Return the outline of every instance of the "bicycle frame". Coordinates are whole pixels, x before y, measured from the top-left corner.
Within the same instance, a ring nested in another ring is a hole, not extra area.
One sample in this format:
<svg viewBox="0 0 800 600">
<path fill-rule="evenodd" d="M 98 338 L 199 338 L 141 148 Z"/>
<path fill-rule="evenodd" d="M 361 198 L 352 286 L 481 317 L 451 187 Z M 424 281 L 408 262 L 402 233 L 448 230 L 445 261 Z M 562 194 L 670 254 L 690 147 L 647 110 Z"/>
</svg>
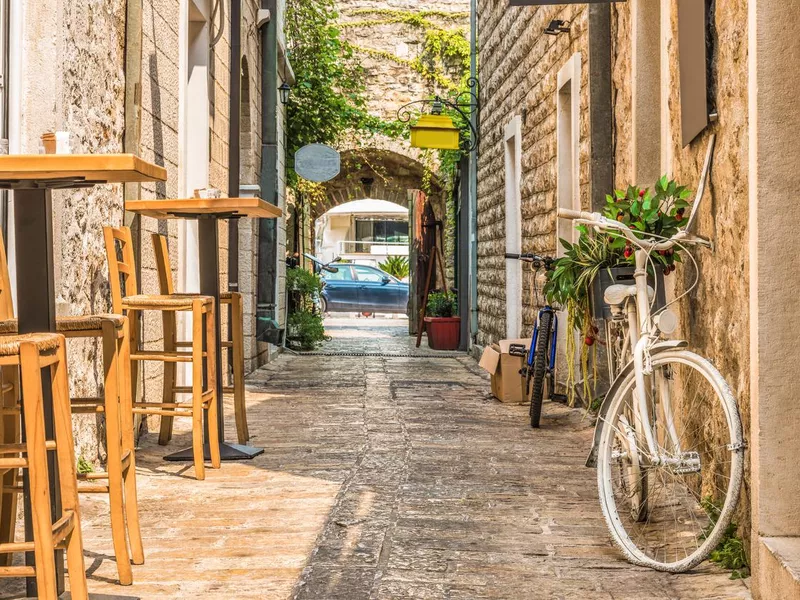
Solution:
<svg viewBox="0 0 800 600">
<path fill-rule="evenodd" d="M 655 415 L 650 415 L 647 393 L 643 393 L 653 382 L 647 380 L 654 375 L 649 366 L 649 356 L 654 345 L 659 339 L 659 332 L 651 317 L 651 304 L 647 280 L 647 265 L 650 248 L 637 248 L 635 255 L 635 290 L 625 304 L 629 325 L 630 346 L 633 354 L 633 366 L 635 374 L 635 387 L 633 391 L 635 401 L 634 408 L 635 428 L 643 433 L 647 448 L 646 454 L 638 447 L 631 449 L 640 455 L 644 454 L 650 464 L 656 465 L 669 460 L 659 452 L 653 429 Z M 658 372 L 656 384 L 660 391 L 661 408 L 674 453 L 677 457 L 681 455 L 680 442 L 674 424 L 668 384 L 663 378 L 663 373 Z M 627 369 L 617 377 L 627 376 Z M 630 442 L 636 445 L 638 441 L 634 439 Z"/>
</svg>

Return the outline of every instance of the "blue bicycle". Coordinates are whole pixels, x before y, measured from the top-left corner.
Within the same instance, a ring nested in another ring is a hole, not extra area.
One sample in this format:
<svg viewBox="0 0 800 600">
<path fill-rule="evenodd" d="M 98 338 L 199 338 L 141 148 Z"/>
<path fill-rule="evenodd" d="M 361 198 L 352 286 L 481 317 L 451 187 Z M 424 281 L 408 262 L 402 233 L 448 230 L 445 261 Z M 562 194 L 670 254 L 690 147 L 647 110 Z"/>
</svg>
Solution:
<svg viewBox="0 0 800 600">
<path fill-rule="evenodd" d="M 567 399 L 565 394 L 555 394 L 555 378 L 558 326 L 558 316 L 555 308 L 547 305 L 539 310 L 531 339 L 530 350 L 526 350 L 523 345 L 515 344 L 510 347 L 510 354 L 525 357 L 526 361 L 521 373 L 526 379 L 526 395 L 530 400 L 530 420 L 532 428 L 539 428 L 543 401 L 547 398 L 553 401 L 564 403 Z M 530 263 L 534 271 L 534 293 L 536 282 L 536 273 L 541 267 L 551 271 L 554 259 L 533 254 L 521 254 L 507 253 L 504 257 Z"/>
</svg>

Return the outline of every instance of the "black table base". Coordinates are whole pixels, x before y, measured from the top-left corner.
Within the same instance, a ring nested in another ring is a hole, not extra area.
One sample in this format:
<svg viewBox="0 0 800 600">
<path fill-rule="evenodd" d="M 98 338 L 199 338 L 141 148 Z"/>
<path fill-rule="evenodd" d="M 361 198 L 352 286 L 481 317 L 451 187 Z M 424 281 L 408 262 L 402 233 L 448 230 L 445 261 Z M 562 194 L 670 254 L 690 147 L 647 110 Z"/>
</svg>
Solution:
<svg viewBox="0 0 800 600">
<path fill-rule="evenodd" d="M 265 449 L 238 444 L 220 443 L 220 450 L 221 460 L 225 461 L 248 460 L 263 453 Z M 163 457 L 164 460 L 174 462 L 193 462 L 193 448 L 188 448 Z M 204 444 L 204 459 L 210 462 L 210 453 L 208 444 Z"/>
<path fill-rule="evenodd" d="M 224 436 L 223 391 L 221 339 L 221 325 L 220 288 L 218 220 L 220 215 L 209 215 L 208 217 L 198 218 L 199 266 L 200 274 L 200 293 L 214 298 L 216 310 L 216 328 L 217 382 L 218 416 L 216 425 L 219 435 L 221 459 L 227 461 L 252 459 L 265 451 L 262 448 L 226 443 Z M 163 457 L 164 460 L 176 462 L 193 462 L 193 448 L 189 447 Z M 204 460 L 210 460 L 209 446 L 204 444 Z M 208 420 L 206 415 L 205 420 L 206 436 L 208 440 Z"/>
</svg>

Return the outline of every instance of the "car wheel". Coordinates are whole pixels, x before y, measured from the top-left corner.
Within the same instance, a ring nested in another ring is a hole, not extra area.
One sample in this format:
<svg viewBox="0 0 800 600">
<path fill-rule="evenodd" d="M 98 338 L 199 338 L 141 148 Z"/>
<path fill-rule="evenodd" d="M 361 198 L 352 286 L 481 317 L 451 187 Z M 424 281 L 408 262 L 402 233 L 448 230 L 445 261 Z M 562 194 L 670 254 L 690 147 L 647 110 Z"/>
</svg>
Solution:
<svg viewBox="0 0 800 600">
<path fill-rule="evenodd" d="M 327 314 L 328 310 L 328 304 L 326 299 L 323 295 L 320 298 L 320 308 L 321 312 L 323 315 Z"/>
</svg>

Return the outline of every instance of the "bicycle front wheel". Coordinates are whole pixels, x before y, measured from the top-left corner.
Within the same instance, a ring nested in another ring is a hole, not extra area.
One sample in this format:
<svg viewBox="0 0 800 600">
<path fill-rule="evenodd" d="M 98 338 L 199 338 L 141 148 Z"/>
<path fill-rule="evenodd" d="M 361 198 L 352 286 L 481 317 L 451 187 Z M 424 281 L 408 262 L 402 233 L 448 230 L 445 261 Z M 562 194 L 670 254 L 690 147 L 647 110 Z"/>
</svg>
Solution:
<svg viewBox="0 0 800 600">
<path fill-rule="evenodd" d="M 534 351 L 533 365 L 528 372 L 528 383 L 530 390 L 530 420 L 532 428 L 539 428 L 543 401 L 545 394 L 546 373 L 549 357 L 548 353 L 553 324 L 553 314 L 548 311 L 543 311 L 539 320 L 539 327 L 536 348 L 530 350 Z M 553 390 L 548 390 L 551 394 Z"/>
<path fill-rule="evenodd" d="M 738 500 L 743 470 L 743 435 L 737 405 L 729 386 L 710 362 L 687 350 L 671 350 L 652 356 L 653 373 L 645 378 L 645 391 L 637 389 L 633 372 L 626 376 L 612 399 L 603 422 L 598 451 L 598 484 L 602 509 L 614 541 L 632 563 L 668 572 L 683 572 L 699 564 L 717 547 L 729 525 Z M 649 426 L 654 436 L 658 454 L 651 457 L 645 437 L 645 426 Z M 638 407 L 638 397 L 643 391 L 648 409 L 647 424 Z"/>
</svg>

